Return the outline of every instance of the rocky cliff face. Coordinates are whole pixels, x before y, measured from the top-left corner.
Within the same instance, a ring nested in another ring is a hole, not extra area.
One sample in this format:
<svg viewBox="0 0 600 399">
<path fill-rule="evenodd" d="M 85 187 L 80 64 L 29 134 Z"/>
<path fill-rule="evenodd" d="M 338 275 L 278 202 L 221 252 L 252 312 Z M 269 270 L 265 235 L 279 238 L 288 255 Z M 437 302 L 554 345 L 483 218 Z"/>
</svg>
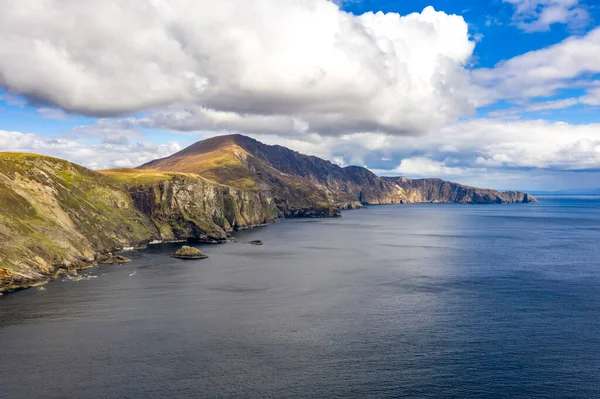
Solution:
<svg viewBox="0 0 600 399">
<path fill-rule="evenodd" d="M 235 228 L 245 228 L 275 220 L 280 216 L 273 199 L 258 191 L 248 192 L 210 182 L 200 177 L 180 174 L 131 174 L 124 170 L 109 172 L 104 175 L 59 159 L 26 154 L 0 154 L 0 291 L 26 287 L 59 275 L 93 265 L 103 254 L 129 247 L 142 246 L 153 240 L 175 240 L 182 239 L 221 241 L 227 238 L 227 232 Z"/>
<path fill-rule="evenodd" d="M 235 229 L 242 229 L 275 221 L 280 215 L 272 197 L 262 191 L 244 191 L 210 182 L 198 176 L 173 175 L 151 184 L 125 184 L 136 208 L 149 217 L 158 230 L 161 240 L 183 239 L 212 240 L 225 240 L 228 233 Z"/>
<path fill-rule="evenodd" d="M 533 197 L 519 192 L 503 193 L 493 190 L 479 189 L 437 179 L 410 180 L 402 177 L 394 178 L 379 177 L 364 167 L 352 166 L 343 168 L 317 157 L 304 155 L 283 147 L 266 145 L 251 138 L 239 135 L 217 137 L 199 142 L 169 157 L 153 161 L 139 168 L 150 170 L 196 173 L 221 183 L 237 186 L 243 182 L 246 186 L 259 187 L 268 190 L 282 212 L 289 214 L 314 206 L 343 208 L 360 206 L 360 204 L 384 204 L 430 202 L 489 203 L 536 202 Z"/>
<path fill-rule="evenodd" d="M 273 198 L 282 215 L 289 216 L 313 209 L 327 214 L 330 208 L 345 208 L 360 207 L 360 203 L 356 197 L 342 188 L 346 185 L 343 169 L 319 158 L 302 155 L 281 146 L 268 146 L 248 137 L 237 135 L 216 137 L 199 142 L 167 158 L 156 160 L 141 166 L 140 170 L 167 172 L 192 173 L 234 188 L 253 191 L 259 190 Z"/>
<path fill-rule="evenodd" d="M 0 153 L 0 291 L 29 286 L 43 280 L 89 266 L 110 253 L 124 248 L 141 246 L 153 240 L 181 240 L 224 241 L 230 231 L 268 223 L 281 217 L 340 217 L 340 209 L 356 208 L 364 204 L 381 204 L 427 202 L 485 203 L 536 202 L 535 198 L 524 193 L 480 189 L 434 179 L 381 178 L 364 168 L 354 166 L 343 168 L 321 159 L 300 154 L 283 147 L 266 145 L 247 137 L 234 135 L 214 138 L 197 143 L 170 157 L 152 162 L 137 169 L 117 169 L 95 172 L 63 160 L 31 154 Z"/>
<path fill-rule="evenodd" d="M 62 160 L 26 154 L 0 154 L 0 290 L 26 286 L 65 270 L 80 267 L 93 261 L 97 252 L 136 244 L 153 238 L 152 227 L 147 218 L 136 209 L 128 192 L 112 184 L 99 174 Z"/>
<path fill-rule="evenodd" d="M 424 202 L 457 203 L 492 204 L 493 203 L 521 203 L 538 202 L 535 198 L 525 193 L 515 191 L 501 192 L 494 190 L 476 188 L 433 178 L 423 179 L 410 179 L 402 177 L 384 177 L 383 179 L 398 186 L 403 190 L 407 203 Z"/>
</svg>

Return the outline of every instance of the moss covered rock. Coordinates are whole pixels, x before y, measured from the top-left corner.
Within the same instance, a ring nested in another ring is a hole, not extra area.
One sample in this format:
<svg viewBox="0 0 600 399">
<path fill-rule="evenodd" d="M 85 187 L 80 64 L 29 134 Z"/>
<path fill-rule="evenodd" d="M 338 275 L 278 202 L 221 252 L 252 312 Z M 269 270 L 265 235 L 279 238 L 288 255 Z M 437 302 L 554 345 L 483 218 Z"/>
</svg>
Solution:
<svg viewBox="0 0 600 399">
<path fill-rule="evenodd" d="M 196 248 L 188 246 L 183 246 L 183 247 L 176 251 L 172 256 L 176 258 L 183 259 L 204 259 L 209 257 L 204 254 L 204 253 Z"/>
</svg>

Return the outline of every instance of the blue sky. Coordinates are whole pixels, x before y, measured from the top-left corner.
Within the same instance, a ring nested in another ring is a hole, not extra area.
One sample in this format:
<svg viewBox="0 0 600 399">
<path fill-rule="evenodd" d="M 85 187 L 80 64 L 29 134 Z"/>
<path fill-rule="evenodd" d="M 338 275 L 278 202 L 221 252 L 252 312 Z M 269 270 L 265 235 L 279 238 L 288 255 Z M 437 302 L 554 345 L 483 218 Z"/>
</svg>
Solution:
<svg viewBox="0 0 600 399">
<path fill-rule="evenodd" d="M 359 164 L 383 175 L 436 176 L 470 184 L 505 189 L 557 190 L 600 187 L 600 4 L 591 0 L 432 0 L 426 1 L 348 0 L 335 5 L 326 0 L 288 1 L 262 0 L 251 5 L 240 0 L 225 0 L 216 8 L 208 0 L 153 3 L 143 0 L 122 3 L 115 0 L 82 6 L 74 0 L 50 1 L 38 9 L 24 11 L 22 2 L 8 0 L 0 27 L 0 81 L 0 150 L 37 152 L 65 158 L 92 168 L 131 167 L 172 153 L 196 141 L 219 134 L 242 133 L 271 144 L 280 144 L 345 165 Z"/>
</svg>

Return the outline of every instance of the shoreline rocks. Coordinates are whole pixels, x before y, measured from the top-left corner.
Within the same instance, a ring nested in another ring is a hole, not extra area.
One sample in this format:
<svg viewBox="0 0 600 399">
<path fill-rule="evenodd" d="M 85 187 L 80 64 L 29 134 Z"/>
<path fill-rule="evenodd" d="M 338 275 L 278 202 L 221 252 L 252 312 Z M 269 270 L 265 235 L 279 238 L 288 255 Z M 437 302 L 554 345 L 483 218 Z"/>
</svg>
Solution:
<svg viewBox="0 0 600 399">
<path fill-rule="evenodd" d="M 109 253 L 110 254 L 105 254 L 98 256 L 97 261 L 99 264 L 112 265 L 116 265 L 128 263 L 132 260 L 121 255 Z"/>
</svg>

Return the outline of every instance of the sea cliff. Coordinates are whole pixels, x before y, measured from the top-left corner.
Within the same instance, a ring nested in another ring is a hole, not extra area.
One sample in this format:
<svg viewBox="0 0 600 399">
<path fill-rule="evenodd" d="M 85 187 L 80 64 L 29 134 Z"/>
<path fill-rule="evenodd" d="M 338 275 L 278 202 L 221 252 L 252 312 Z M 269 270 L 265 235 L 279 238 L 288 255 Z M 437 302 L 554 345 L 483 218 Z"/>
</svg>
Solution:
<svg viewBox="0 0 600 399">
<path fill-rule="evenodd" d="M 482 203 L 523 203 L 536 202 L 534 197 L 522 192 L 503 192 L 466 186 L 437 179 L 409 179 L 402 177 L 380 177 L 365 168 L 353 166 L 343 168 L 317 157 L 304 155 L 280 146 L 269 146 L 245 136 L 229 135 L 201 141 L 170 157 L 153 161 L 136 169 L 116 169 L 93 171 L 64 160 L 34 154 L 0 153 L 0 291 L 24 288 L 76 270 L 89 267 L 121 250 L 142 247 L 153 241 L 184 241 L 225 242 L 231 231 L 269 223 L 283 217 L 340 217 L 342 209 L 353 209 L 368 204 L 395 204 L 423 202 Z"/>
</svg>

